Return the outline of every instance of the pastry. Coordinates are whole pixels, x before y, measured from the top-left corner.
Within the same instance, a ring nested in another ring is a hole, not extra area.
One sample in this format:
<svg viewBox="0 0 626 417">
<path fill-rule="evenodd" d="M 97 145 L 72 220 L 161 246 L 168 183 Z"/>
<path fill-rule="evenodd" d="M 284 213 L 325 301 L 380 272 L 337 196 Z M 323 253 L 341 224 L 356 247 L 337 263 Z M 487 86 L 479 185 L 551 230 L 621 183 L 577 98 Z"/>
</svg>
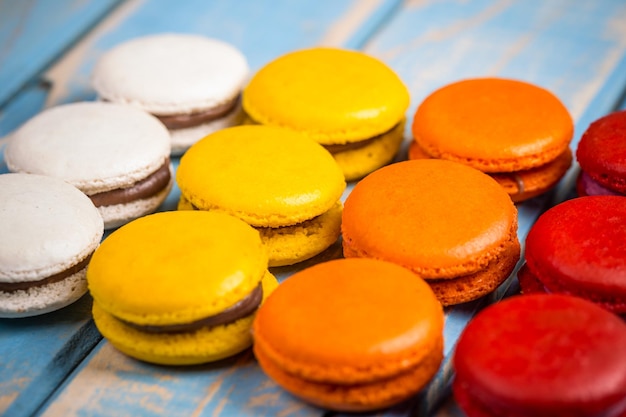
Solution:
<svg viewBox="0 0 626 417">
<path fill-rule="evenodd" d="M 318 264 L 294 274 L 282 283 L 259 310 L 253 325 L 255 355 L 266 374 L 286 390 L 306 401 L 327 409 L 346 411 L 365 411 L 378 409 L 400 402 L 417 393 L 436 374 L 443 356 L 443 312 L 440 304 L 427 284 L 409 271 L 391 263 L 367 259 L 341 259 Z"/>
<path fill-rule="evenodd" d="M 291 52 L 272 61 L 258 71 L 243 91 L 243 106 L 247 115 L 254 123 L 283 127 L 306 135 L 326 147 L 334 156 L 341 168 L 347 181 L 355 180 L 391 161 L 397 152 L 403 140 L 405 113 L 409 104 L 409 92 L 400 79 L 385 63 L 373 57 L 357 51 L 318 47 Z"/>
<path fill-rule="evenodd" d="M 46 176 L 8 173 L 0 176 L 0 317 L 22 317 L 33 316 L 57 310 L 74 302 L 87 292 L 87 284 L 85 278 L 86 268 L 93 253 L 99 244 L 104 230 L 102 218 L 92 202 L 78 189 L 60 179 Z"/>
<path fill-rule="evenodd" d="M 97 328 L 112 345 L 129 356 L 145 361 L 159 364 L 182 365 L 204 363 L 231 356 L 248 348 L 251 343 L 250 327 L 255 313 L 262 301 L 277 285 L 277 281 L 267 270 L 267 255 L 257 232 L 242 221 L 226 214 L 199 211 L 157 213 L 140 218 L 118 229 L 105 239 L 93 256 L 87 274 L 89 290 L 94 299 L 93 314 Z"/>
<path fill-rule="evenodd" d="M 191 147 L 181 159 L 176 178 L 181 191 L 179 209 L 220 210 L 240 218 L 257 229 L 269 250 L 269 266 L 290 265 L 311 258 L 331 246 L 339 238 L 342 207 L 340 199 L 346 185 L 341 171 L 329 152 L 312 140 L 300 134 L 281 128 L 254 125 L 233 127 L 211 134 Z"/>
<path fill-rule="evenodd" d="M 171 134 L 172 155 L 180 155 L 192 144 L 211 132 L 241 123 L 243 117 L 240 100 L 241 90 L 248 77 L 249 70 L 246 58 L 239 50 L 226 42 L 198 35 L 177 33 L 163 33 L 134 38 L 119 44 L 103 54 L 95 66 L 92 77 L 92 83 L 100 99 L 112 102 L 131 105 L 155 115 L 167 126 Z"/>
<path fill-rule="evenodd" d="M 605 116 L 593 122 L 581 137 L 576 152 L 576 157 L 581 169 L 577 181 L 576 188 L 579 196 L 596 195 L 613 195 L 626 196 L 626 109 Z"/>
<path fill-rule="evenodd" d="M 494 290 L 510 275 L 519 259 L 520 247 L 517 235 L 517 210 L 506 192 L 489 176 L 473 168 L 454 162 L 435 159 L 424 159 L 395 163 L 379 169 L 361 180 L 346 199 L 342 220 L 343 250 L 345 257 L 360 257 L 386 260 L 407 268 L 428 282 L 443 305 L 458 304 L 476 299 Z"/>
<path fill-rule="evenodd" d="M 523 201 L 544 193 L 556 184 L 563 176 L 571 164 L 572 156 L 569 146 L 574 130 L 572 119 L 567 109 L 555 95 L 539 86 L 516 80 L 497 78 L 478 78 L 459 81 L 440 88 L 428 96 L 418 107 L 413 119 L 412 130 L 414 138 L 409 149 L 409 159 L 440 158 L 465 164 L 489 174 L 500 183 L 515 202 Z"/>
<path fill-rule="evenodd" d="M 155 211 L 168 195 L 173 183 L 172 169 L 169 158 L 170 148 L 168 131 L 157 119 L 144 112 L 131 107 L 99 102 L 79 102 L 49 108 L 32 118 L 10 135 L 4 155 L 9 171 L 45 175 L 60 178 L 75 186 L 88 195 L 102 215 L 106 229 L 115 228 L 133 219 Z"/>
<path fill-rule="evenodd" d="M 505 416 L 528 417 L 570 417 L 625 416 L 626 409 L 626 323 L 618 317 L 586 300 L 571 296 L 552 294 L 540 294 L 525 296 L 515 296 L 490 306 L 480 312 L 466 327 L 460 337 L 453 358 L 453 363 L 456 374 L 453 384 L 453 392 L 458 404 L 467 417 L 496 417 Z"/>
<path fill-rule="evenodd" d="M 626 232 L 626 198 L 617 196 L 588 196 L 565 201 L 544 212 L 531 228 L 526 239 L 525 264 L 518 274 L 523 293 L 545 292 L 570 294 L 595 302 L 616 313 L 626 313 Z"/>
</svg>

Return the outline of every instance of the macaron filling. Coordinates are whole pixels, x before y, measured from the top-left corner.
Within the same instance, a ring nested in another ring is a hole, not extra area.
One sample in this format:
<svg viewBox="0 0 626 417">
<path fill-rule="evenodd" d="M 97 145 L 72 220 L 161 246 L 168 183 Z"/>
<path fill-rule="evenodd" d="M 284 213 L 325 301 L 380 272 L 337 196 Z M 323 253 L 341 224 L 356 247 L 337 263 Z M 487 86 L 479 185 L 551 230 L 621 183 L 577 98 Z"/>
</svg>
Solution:
<svg viewBox="0 0 626 417">
<path fill-rule="evenodd" d="M 146 178 L 135 183 L 131 186 L 126 188 L 121 188 L 94 194 L 88 196 L 92 201 L 96 207 L 111 206 L 111 205 L 124 204 L 138 200 L 153 197 L 168 187 L 171 180 L 170 161 L 167 157 L 164 164 Z"/>
<path fill-rule="evenodd" d="M 263 299 L 263 294 L 262 285 L 260 284 L 248 295 L 233 305 L 222 311 L 214 315 L 188 323 L 164 325 L 140 325 L 115 317 L 120 321 L 129 326 L 138 330 L 150 333 L 172 333 L 193 332 L 203 328 L 209 328 L 232 323 L 236 321 L 249 316 L 257 310 Z"/>
<path fill-rule="evenodd" d="M 624 194 L 618 192 L 607 188 L 598 182 L 593 179 L 590 175 L 583 171 L 581 171 L 577 181 L 577 186 L 578 192 L 587 196 L 600 196 L 605 195 L 620 196 L 624 196 Z"/>
<path fill-rule="evenodd" d="M 63 271 L 36 281 L 8 282 L 0 282 L 0 291 L 7 292 L 24 291 L 35 287 L 39 287 L 61 281 L 74 275 L 87 267 L 93 253 L 92 251 L 85 259 Z"/>
<path fill-rule="evenodd" d="M 474 299 L 489 293 L 494 290 L 508 278 L 513 271 L 519 258 L 520 248 L 519 242 L 512 235 L 511 239 L 507 242 L 505 248 L 497 257 L 493 259 L 482 269 L 476 272 L 454 278 L 442 279 L 430 279 L 424 277 L 444 307 L 445 306 L 461 303 L 463 299 L 469 295 Z"/>
<path fill-rule="evenodd" d="M 626 304 L 622 295 L 615 293 L 610 294 L 604 293 L 594 292 L 589 289 L 584 290 L 579 290 L 571 286 L 567 287 L 559 284 L 556 280 L 551 280 L 547 279 L 543 280 L 532 270 L 527 263 L 519 270 L 518 277 L 523 293 L 529 293 L 566 294 L 575 296 L 589 300 L 619 314 L 626 313 Z"/>
<path fill-rule="evenodd" d="M 378 135 L 368 138 L 354 142 L 350 142 L 343 144 L 321 144 L 326 149 L 332 154 L 336 154 L 347 151 L 360 149 L 367 146 L 376 141 L 382 139 L 389 133 L 397 128 L 402 122 L 400 122 L 387 131 Z"/>
<path fill-rule="evenodd" d="M 192 127 L 217 120 L 233 112 L 237 108 L 241 98 L 240 94 L 233 98 L 223 103 L 207 109 L 191 113 L 170 114 L 166 115 L 158 114 L 154 114 L 167 128 L 172 130 Z"/>
<path fill-rule="evenodd" d="M 497 181 L 507 192 L 512 197 L 514 202 L 528 199 L 540 194 L 546 190 L 563 176 L 571 164 L 572 156 L 571 149 L 567 148 L 555 158 L 542 165 L 527 169 L 517 171 L 485 172 Z M 411 144 L 409 150 L 409 159 L 413 160 L 418 159 L 424 159 L 439 158 L 432 155 L 422 147 L 414 140 Z M 468 160 L 467 165 L 472 166 L 471 160 Z M 479 166 L 474 168 L 482 170 Z"/>
</svg>

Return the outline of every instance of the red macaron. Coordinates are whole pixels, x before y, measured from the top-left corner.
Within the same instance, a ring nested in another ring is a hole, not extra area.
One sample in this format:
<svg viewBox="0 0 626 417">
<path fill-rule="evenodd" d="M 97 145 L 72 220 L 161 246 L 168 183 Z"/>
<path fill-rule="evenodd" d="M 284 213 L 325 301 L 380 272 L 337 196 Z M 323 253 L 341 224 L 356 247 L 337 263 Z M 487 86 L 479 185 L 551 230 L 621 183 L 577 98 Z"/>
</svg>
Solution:
<svg viewBox="0 0 626 417">
<path fill-rule="evenodd" d="M 594 302 L 618 314 L 626 313 L 626 197 L 610 196 L 587 196 L 566 201 L 553 207 L 541 215 L 529 232 L 526 239 L 525 264 L 518 273 L 518 277 L 522 291 L 525 294 L 537 292 L 562 293 L 578 296 Z"/>
<path fill-rule="evenodd" d="M 578 177 L 576 187 L 579 196 L 596 195 L 626 195 L 626 110 L 607 115 L 595 121 L 590 125 L 581 138 L 577 148 L 576 155 L 581 171 Z"/>
<path fill-rule="evenodd" d="M 453 392 L 458 404 L 468 417 L 626 417 L 626 323 L 617 316 L 586 300 L 571 296 L 554 294 L 536 294 L 527 296 L 515 296 L 490 306 L 480 312 L 464 330 L 458 342 L 453 358 L 456 375 L 453 385 Z"/>
</svg>

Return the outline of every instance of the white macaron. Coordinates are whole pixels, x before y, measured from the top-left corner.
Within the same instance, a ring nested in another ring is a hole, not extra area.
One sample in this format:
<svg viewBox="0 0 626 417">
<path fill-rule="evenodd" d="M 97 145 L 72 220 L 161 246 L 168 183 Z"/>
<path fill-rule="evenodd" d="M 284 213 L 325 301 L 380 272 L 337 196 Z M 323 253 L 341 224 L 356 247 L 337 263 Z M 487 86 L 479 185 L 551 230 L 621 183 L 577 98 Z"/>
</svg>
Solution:
<svg viewBox="0 0 626 417">
<path fill-rule="evenodd" d="M 92 202 L 77 188 L 60 179 L 46 176 L 8 173 L 0 176 L 0 318 L 23 317 L 38 315 L 59 309 L 74 302 L 87 292 L 86 267 L 93 252 L 98 246 L 103 235 L 103 220 Z"/>
<path fill-rule="evenodd" d="M 170 151 L 169 132 L 160 121 L 146 112 L 127 106 L 101 102 L 81 102 L 49 108 L 35 116 L 10 135 L 5 151 L 5 160 L 10 171 L 51 176 L 63 179 L 87 194 L 101 213 L 106 229 L 117 227 L 136 218 L 155 211 L 168 195 L 173 183 L 172 167 L 169 159 Z"/>
<path fill-rule="evenodd" d="M 93 86 L 101 100 L 131 105 L 155 115 L 171 130 L 172 155 L 180 155 L 195 142 L 212 132 L 241 123 L 243 119 L 240 96 L 242 88 L 248 79 L 249 69 L 246 58 L 238 49 L 228 43 L 199 35 L 166 33 L 136 38 L 123 42 L 103 54 L 96 64 L 92 77 Z"/>
</svg>

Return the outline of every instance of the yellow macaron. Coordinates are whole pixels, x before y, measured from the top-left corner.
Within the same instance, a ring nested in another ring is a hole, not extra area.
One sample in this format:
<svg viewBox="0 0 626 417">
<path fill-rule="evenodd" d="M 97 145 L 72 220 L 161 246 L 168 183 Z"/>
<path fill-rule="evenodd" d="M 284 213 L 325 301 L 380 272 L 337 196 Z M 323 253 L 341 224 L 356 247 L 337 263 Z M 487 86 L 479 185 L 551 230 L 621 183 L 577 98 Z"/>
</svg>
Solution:
<svg viewBox="0 0 626 417">
<path fill-rule="evenodd" d="M 103 241 L 92 257 L 87 273 L 89 290 L 94 299 L 93 312 L 96 327 L 116 348 L 132 357 L 153 363 L 182 365 L 209 362 L 236 354 L 251 345 L 250 327 L 257 309 L 263 300 L 278 285 L 276 280 L 267 270 L 267 254 L 257 231 L 242 221 L 223 213 L 191 212 L 164 212 L 140 218 L 118 229 Z"/>
<path fill-rule="evenodd" d="M 250 125 L 229 128 L 209 135 L 192 146 L 181 159 L 176 179 L 181 190 L 179 209 L 213 210 L 222 211 L 237 217 L 256 228 L 268 249 L 270 266 L 290 265 L 313 257 L 331 246 L 339 238 L 342 208 L 340 199 L 346 186 L 341 170 L 328 151 L 311 139 L 290 130 L 267 126 Z"/>
<path fill-rule="evenodd" d="M 287 128 L 304 134 L 326 147 L 333 154 L 348 181 L 357 179 L 391 161 L 402 143 L 406 111 L 409 105 L 409 91 L 393 70 L 380 60 L 360 52 L 333 48 L 318 47 L 291 52 L 270 62 L 255 74 L 243 93 L 243 106 L 249 118 L 256 123 Z"/>
</svg>

